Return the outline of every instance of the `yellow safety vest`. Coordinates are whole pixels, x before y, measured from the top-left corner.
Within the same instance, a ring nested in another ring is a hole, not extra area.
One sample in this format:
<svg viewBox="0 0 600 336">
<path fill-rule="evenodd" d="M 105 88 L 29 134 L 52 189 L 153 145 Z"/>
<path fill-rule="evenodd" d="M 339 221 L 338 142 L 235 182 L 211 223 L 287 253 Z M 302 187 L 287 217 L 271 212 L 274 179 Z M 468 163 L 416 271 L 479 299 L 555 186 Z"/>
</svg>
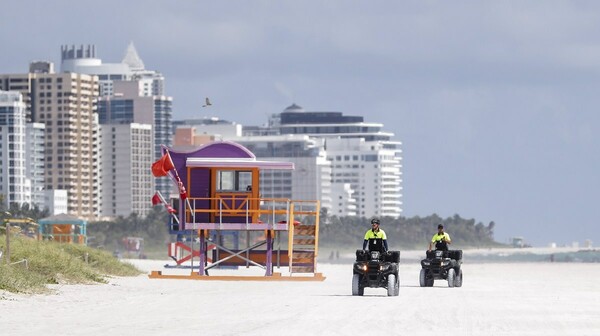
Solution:
<svg viewBox="0 0 600 336">
<path fill-rule="evenodd" d="M 442 240 L 443 237 L 446 237 L 446 241 L 451 242 L 451 241 L 450 237 L 448 233 L 444 232 L 444 233 L 440 235 L 441 234 L 437 234 L 439 233 L 434 234 L 431 240 L 432 243 L 434 243 L 438 241 Z"/>
<path fill-rule="evenodd" d="M 381 238 L 381 239 L 386 240 L 386 235 L 384 231 L 380 229 L 374 233 L 372 229 L 367 231 L 364 238 L 365 240 Z"/>
</svg>

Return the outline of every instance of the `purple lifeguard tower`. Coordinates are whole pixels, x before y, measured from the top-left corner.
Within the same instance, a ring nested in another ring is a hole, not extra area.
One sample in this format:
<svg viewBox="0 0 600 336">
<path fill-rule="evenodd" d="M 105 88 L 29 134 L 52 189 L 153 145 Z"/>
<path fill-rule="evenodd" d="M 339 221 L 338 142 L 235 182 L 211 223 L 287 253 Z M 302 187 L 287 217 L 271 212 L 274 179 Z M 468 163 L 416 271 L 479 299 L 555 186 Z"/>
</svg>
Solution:
<svg viewBox="0 0 600 336">
<path fill-rule="evenodd" d="M 260 170 L 294 170 L 293 162 L 258 161 L 253 153 L 241 145 L 231 141 L 219 141 L 206 144 L 191 152 L 177 152 L 163 146 L 163 154 L 169 153 L 174 167 L 168 174 L 176 185 L 182 186 L 179 197 L 173 199 L 169 208 L 172 215 L 168 231 L 176 237 L 175 242 L 169 244 L 169 254 L 179 265 L 188 261 L 192 262 L 190 275 L 165 274 L 161 271 L 151 271 L 150 278 L 213 280 L 271 280 L 322 281 L 326 278 L 317 271 L 318 240 L 320 201 L 297 201 L 279 198 L 262 198 L 260 190 Z M 265 270 L 264 275 L 210 275 L 209 269 L 218 268 L 235 268 L 255 266 Z M 288 269 L 289 277 L 272 271 L 275 266 Z M 197 265 L 192 265 L 195 257 L 199 260 Z M 240 241 L 246 244 L 240 249 Z"/>
</svg>

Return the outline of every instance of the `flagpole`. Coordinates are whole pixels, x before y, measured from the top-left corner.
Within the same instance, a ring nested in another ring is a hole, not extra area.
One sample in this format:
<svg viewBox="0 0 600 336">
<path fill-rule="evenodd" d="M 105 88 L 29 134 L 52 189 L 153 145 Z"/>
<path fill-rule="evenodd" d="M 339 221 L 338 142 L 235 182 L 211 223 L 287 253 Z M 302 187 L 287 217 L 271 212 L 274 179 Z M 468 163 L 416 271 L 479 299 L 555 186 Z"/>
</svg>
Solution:
<svg viewBox="0 0 600 336">
<path fill-rule="evenodd" d="M 161 201 L 165 207 L 169 206 L 169 205 L 160 192 L 160 191 L 157 190 L 155 193 L 156 193 Z M 174 213 L 170 212 L 169 213 L 174 219 L 177 223 L 178 224 L 179 224 L 179 220 L 177 216 Z"/>
<path fill-rule="evenodd" d="M 181 199 L 181 195 L 185 194 L 185 188 L 176 168 L 174 164 L 172 164 L 173 168 L 175 181 L 179 190 L 180 197 Z M 186 194 L 185 201 L 184 199 L 185 203 L 184 208 L 186 204 L 195 222 L 195 213 L 194 213 L 188 198 Z M 165 148 L 165 151 L 172 163 L 172 160 L 170 156 L 169 150 Z M 173 177 L 169 171 L 169 176 Z M 183 187 L 184 191 L 182 193 L 182 189 Z M 185 210 L 183 215 L 184 217 L 185 215 Z"/>
</svg>

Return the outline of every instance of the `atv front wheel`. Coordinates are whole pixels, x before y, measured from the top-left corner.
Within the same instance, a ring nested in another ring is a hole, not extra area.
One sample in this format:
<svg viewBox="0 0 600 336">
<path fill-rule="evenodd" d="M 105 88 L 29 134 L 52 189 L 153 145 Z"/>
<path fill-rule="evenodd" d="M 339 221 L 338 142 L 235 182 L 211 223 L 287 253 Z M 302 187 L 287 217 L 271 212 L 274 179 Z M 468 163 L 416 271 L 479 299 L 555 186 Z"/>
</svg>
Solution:
<svg viewBox="0 0 600 336">
<path fill-rule="evenodd" d="M 426 271 L 425 269 L 421 269 L 420 273 L 419 280 L 420 287 L 426 287 L 427 285 L 426 280 Z"/>
<path fill-rule="evenodd" d="M 352 284 L 352 295 L 355 296 L 363 296 L 364 292 L 364 288 L 361 284 L 361 275 L 359 274 L 355 274 L 353 275 Z"/>
<path fill-rule="evenodd" d="M 462 285 L 463 275 L 462 270 L 459 270 L 454 281 L 454 286 L 457 287 L 462 287 Z"/>
<path fill-rule="evenodd" d="M 389 274 L 388 277 L 388 284 L 387 288 L 388 296 L 397 296 L 398 294 L 397 285 L 398 287 L 398 285 L 395 274 Z"/>
<path fill-rule="evenodd" d="M 452 268 L 448 270 L 447 280 L 448 282 L 448 287 L 452 287 L 451 288 L 455 286 L 455 282 L 456 276 L 455 270 Z"/>
</svg>

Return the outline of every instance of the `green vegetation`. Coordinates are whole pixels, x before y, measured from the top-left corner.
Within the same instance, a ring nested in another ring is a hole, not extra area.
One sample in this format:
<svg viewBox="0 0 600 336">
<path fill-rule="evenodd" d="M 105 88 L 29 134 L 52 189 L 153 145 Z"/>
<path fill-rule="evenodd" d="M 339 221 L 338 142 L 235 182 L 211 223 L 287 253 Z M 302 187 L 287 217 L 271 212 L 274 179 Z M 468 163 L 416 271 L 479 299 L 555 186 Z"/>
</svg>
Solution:
<svg viewBox="0 0 600 336">
<path fill-rule="evenodd" d="M 108 276 L 132 276 L 142 274 L 133 265 L 121 262 L 107 252 L 85 246 L 44 241 L 39 241 L 11 234 L 10 249 L 11 262 L 28 261 L 10 265 L 6 264 L 5 255 L 0 266 L 0 290 L 18 293 L 39 293 L 48 291 L 46 285 L 63 283 L 72 284 L 95 283 L 105 283 Z M 6 235 L 0 235 L 0 250 L 5 251 Z"/>
<path fill-rule="evenodd" d="M 457 248 L 506 246 L 494 241 L 493 237 L 494 221 L 486 225 L 473 219 L 465 219 L 457 215 L 444 219 L 434 214 L 426 217 L 398 218 L 381 218 L 381 227 L 386 233 L 391 246 L 397 249 L 423 249 L 427 247 L 428 242 L 437 230 L 437 224 L 443 223 Z M 167 228 L 168 216 L 162 207 L 155 207 L 146 218 L 141 218 L 133 214 L 126 218 L 119 218 L 114 221 L 94 222 L 88 224 L 88 234 L 91 238 L 89 244 L 100 247 L 108 251 L 123 250 L 122 241 L 124 237 L 132 236 L 144 238 L 144 254 L 151 258 L 166 258 L 166 245 L 172 238 L 168 233 Z M 369 218 L 328 216 L 324 210 L 321 214 L 319 238 L 320 247 L 327 249 L 361 248 L 365 232 L 370 228 Z M 297 218 L 301 221 L 309 222 L 314 218 Z"/>
<path fill-rule="evenodd" d="M 401 217 L 397 219 L 381 217 L 381 227 L 386 233 L 391 248 L 398 249 L 425 249 L 433 234 L 437 232 L 437 224 L 442 223 L 445 227 L 445 231 L 449 233 L 455 247 L 463 249 L 469 247 L 492 247 L 504 245 L 494 241 L 493 236 L 494 222 L 490 222 L 487 226 L 482 223 L 476 223 L 475 219 L 465 219 L 457 215 L 444 219 L 435 214 L 425 217 L 415 217 L 409 218 Z M 356 249 L 361 248 L 365 232 L 371 227 L 368 218 L 327 216 L 327 214 L 322 214 L 324 218 L 320 228 L 320 246 L 324 248 L 346 248 Z"/>
<path fill-rule="evenodd" d="M 386 232 L 391 246 L 397 249 L 423 249 L 436 231 L 437 224 L 443 223 L 451 236 L 455 247 L 465 248 L 472 247 L 498 247 L 507 245 L 494 241 L 493 234 L 495 223 L 491 222 L 486 225 L 473 219 L 462 218 L 458 214 L 444 219 L 434 214 L 426 217 L 419 217 L 381 218 L 382 228 Z M 132 214 L 125 218 L 120 217 L 112 221 L 89 222 L 87 230 L 88 236 L 88 245 L 111 252 L 119 250 L 124 257 L 137 257 L 125 254 L 123 243 L 124 237 L 139 237 L 144 239 L 143 254 L 149 258 L 166 258 L 166 244 L 172 240 L 167 229 L 168 215 L 162 206 L 157 206 L 144 218 Z M 322 209 L 320 217 L 320 247 L 327 249 L 344 249 L 362 246 L 362 239 L 366 230 L 370 229 L 369 218 L 359 217 L 340 217 L 329 215 L 326 209 Z M 14 217 L 30 217 L 38 221 L 45 213 L 36 209 L 30 209 L 24 206 L 20 208 L 14 206 L 10 209 Z M 314 218 L 296 218 L 304 222 L 310 222 Z"/>
<path fill-rule="evenodd" d="M 3 199 L 4 195 L 0 194 L 0 217 L 4 218 L 8 217 L 17 218 L 31 218 L 35 221 L 49 216 L 49 211 L 46 209 L 41 209 L 35 205 L 31 206 L 27 203 L 20 205 L 16 203 L 12 203 L 10 207 L 6 209 Z"/>
<path fill-rule="evenodd" d="M 87 227 L 88 241 L 88 245 L 93 246 L 112 252 L 118 250 L 124 252 L 123 238 L 128 237 L 139 237 L 144 239 L 143 254 L 149 258 L 166 258 L 167 244 L 171 238 L 168 233 L 167 224 L 169 219 L 167 214 L 163 207 L 154 207 L 152 211 L 144 218 L 139 217 L 135 214 L 132 214 L 126 218 L 120 217 L 112 221 L 90 222 Z M 123 257 L 128 257 L 124 253 Z"/>
</svg>

